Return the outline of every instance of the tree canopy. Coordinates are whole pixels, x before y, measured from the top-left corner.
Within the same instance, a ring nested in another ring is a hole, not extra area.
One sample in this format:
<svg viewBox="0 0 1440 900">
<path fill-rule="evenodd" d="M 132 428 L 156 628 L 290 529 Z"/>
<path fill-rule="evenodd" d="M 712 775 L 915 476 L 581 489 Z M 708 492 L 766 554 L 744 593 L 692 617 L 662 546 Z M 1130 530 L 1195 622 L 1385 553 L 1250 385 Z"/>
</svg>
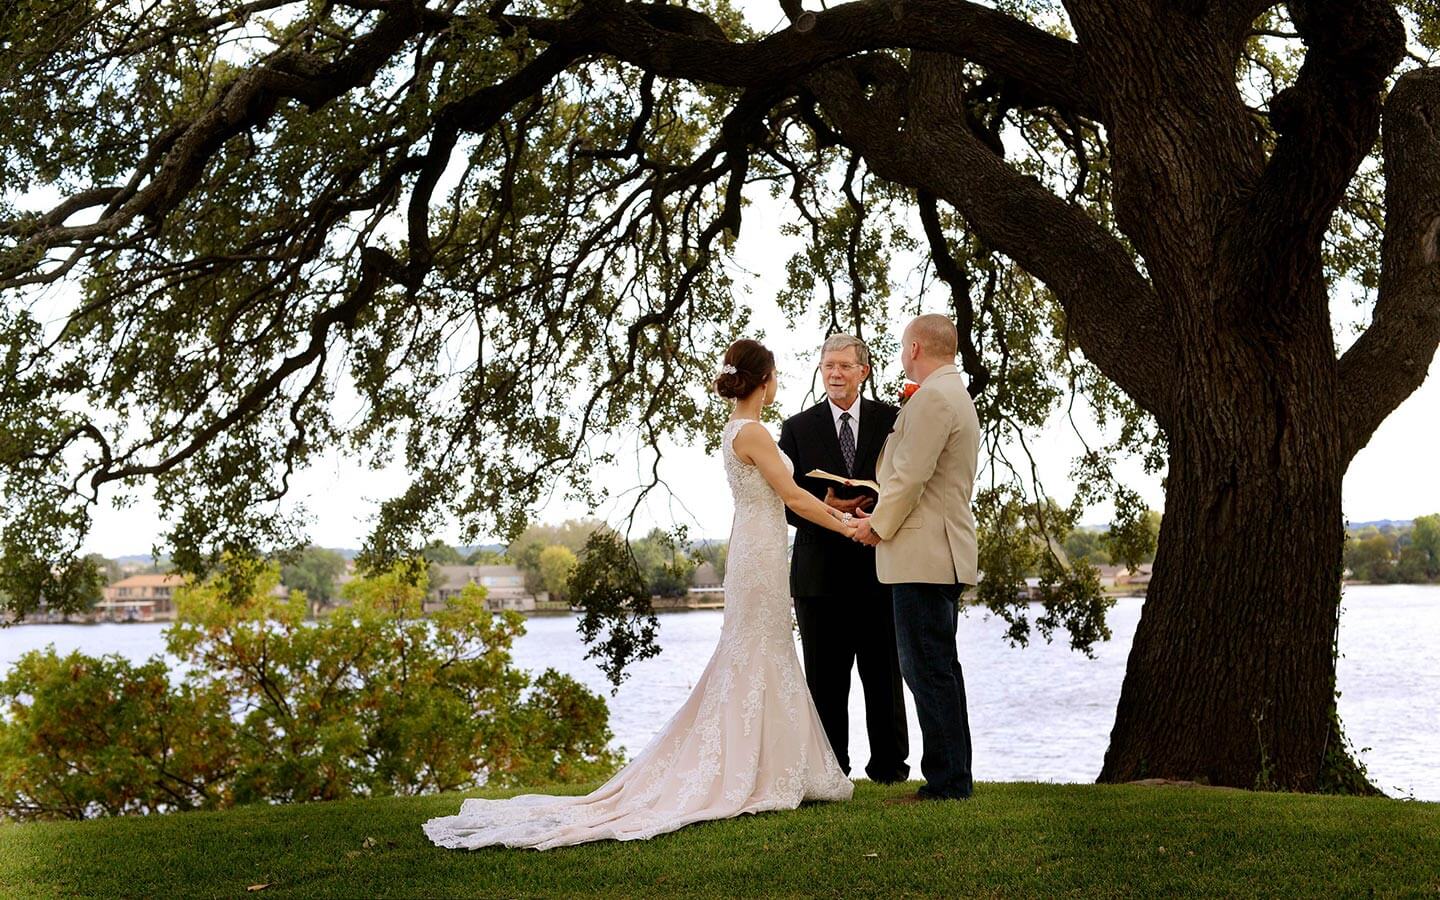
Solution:
<svg viewBox="0 0 1440 900">
<path fill-rule="evenodd" d="M 1166 471 L 1166 505 L 1147 614 L 1130 663 L 1107 774 L 1196 769 L 1229 784 L 1280 771 L 1279 785 L 1310 788 L 1329 736 L 1343 471 L 1382 420 L 1422 382 L 1440 337 L 1440 145 L 1429 125 L 1440 113 L 1440 74 L 1427 64 L 1440 32 L 1431 4 L 1369 0 L 1000 0 L 855 0 L 817 11 L 783 0 L 775 30 L 758 32 L 725 0 L 683 6 L 610 0 L 468 3 L 463 0 L 207 0 L 139 6 L 114 0 L 21 0 L 0 18 L 0 80 L 8 121 L 0 142 L 0 320 L 7 356 L 0 393 L 0 590 L 17 609 L 69 596 L 89 577 L 78 553 L 94 505 L 148 483 L 171 518 L 175 562 L 188 570 L 294 537 L 297 522 L 274 512 L 296 469 L 335 445 L 377 465 L 403 460 L 412 484 L 383 505 L 361 561 L 372 566 L 415 551 L 445 516 L 460 521 L 462 540 L 522 530 L 528 513 L 557 486 L 589 501 L 603 491 L 583 474 L 616 454 L 609 437 L 714 442 L 725 407 L 705 390 L 721 348 L 750 321 L 727 260 L 745 221 L 747 191 L 769 190 L 789 204 L 788 230 L 805 240 L 776 299 L 799 327 L 857 333 L 885 349 L 890 318 L 918 301 L 890 296 L 893 263 L 913 253 L 961 332 L 960 358 L 985 429 L 986 479 L 975 506 L 1015 554 L 992 554 L 986 576 L 1012 581 L 1033 546 L 1056 546 L 1090 504 L 1113 499 L 1112 546 L 1148 553 L 1145 504 L 1113 474 L 1120 454 Z M 1079 398 L 1106 435 L 1075 460 L 1072 504 L 1056 507 L 1027 456 L 1025 436 Z M 1193 705 L 1154 685 L 1212 683 L 1271 629 L 1308 661 L 1292 671 L 1276 666 L 1207 707 L 1228 724 L 1181 722 L 1156 710 Z M 1093 570 L 1057 564 L 1041 566 L 1046 605 L 1084 647 L 1096 630 Z M 1261 537 L 1250 547 L 1285 564 L 1250 572 L 1233 565 L 1241 523 Z M 1364 305 L 1369 323 L 1353 337 L 1331 311 L 1348 294 Z M 1245 630 L 1235 627 L 1252 609 L 1294 610 Z M 1182 635 L 1181 624 L 1226 642 L 1224 652 Z M 1292 711 L 1251 728 L 1259 707 Z"/>
<path fill-rule="evenodd" d="M 583 467 L 605 457 L 591 438 L 637 425 L 649 439 L 710 436 L 721 409 L 703 390 L 718 349 L 747 321 L 718 262 L 740 230 L 747 185 L 767 185 L 793 202 L 792 230 L 808 238 L 779 301 L 806 326 L 885 338 L 891 250 L 916 246 L 914 214 L 964 337 L 962 355 L 999 463 L 1017 435 L 1042 423 L 1069 390 L 1081 392 L 1119 439 L 1077 459 L 1078 507 L 1115 495 L 1122 528 L 1136 498 L 1109 474 L 1114 453 L 1131 450 L 1162 466 L 1164 397 L 1175 360 L 1160 298 L 1137 265 L 1148 250 L 1122 224 L 1112 169 L 1146 161 L 1114 157 L 1121 74 L 1106 72 L 1088 45 L 1113 24 L 1087 3 L 851 2 L 762 36 L 725 2 L 686 7 L 616 3 L 209 2 L 140 8 L 106 0 L 11 4 L 4 19 L 2 86 L 10 122 L 0 146 L 0 288 L 5 291 L 7 496 L 5 573 L 15 600 L 68 592 L 66 561 L 86 530 L 92 505 L 151 479 L 172 521 L 177 561 L 191 568 L 292 533 L 272 509 L 296 467 L 337 443 L 378 464 L 401 457 L 415 476 L 410 490 L 386 504 L 366 550 L 380 561 L 419 546 L 441 514 L 457 515 L 468 539 L 489 528 L 514 532 L 563 470 L 570 490 L 592 495 Z M 1341 75 L 1374 92 L 1401 56 L 1400 19 L 1385 2 L 1327 19 L 1325 3 L 1172 5 L 1170 26 L 1224 29 L 1234 63 L 1223 126 L 1244 128 L 1255 154 L 1241 169 L 1277 182 L 1302 150 L 1327 151 L 1310 118 L 1275 118 L 1269 106 L 1344 114 Z M 1313 210 L 1313 229 L 1326 227 L 1330 274 L 1378 290 L 1381 175 L 1356 109 L 1335 140 L 1329 203 Z M 1347 367 L 1363 373 L 1396 325 L 1382 317 Z M 1413 387 L 1425 368 L 1415 355 L 1392 395 Z M 1420 10 L 1415 40 L 1429 47 L 1436 25 Z M 1357 448 L 1377 422 L 1355 409 Z M 353 424 L 336 418 L 352 399 L 363 410 Z M 1148 4 L 1114 13 L 1121 25 Z"/>
</svg>

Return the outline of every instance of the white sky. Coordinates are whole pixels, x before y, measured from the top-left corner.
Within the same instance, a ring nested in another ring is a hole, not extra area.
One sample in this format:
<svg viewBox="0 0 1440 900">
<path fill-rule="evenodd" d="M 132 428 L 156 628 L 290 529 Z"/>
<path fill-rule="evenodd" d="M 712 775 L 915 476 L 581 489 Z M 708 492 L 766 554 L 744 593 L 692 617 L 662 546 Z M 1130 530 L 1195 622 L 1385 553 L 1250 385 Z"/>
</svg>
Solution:
<svg viewBox="0 0 1440 900">
<path fill-rule="evenodd" d="M 1440 432 L 1440 363 L 1433 363 L 1426 383 L 1384 423 L 1352 465 L 1345 481 L 1345 513 L 1351 522 L 1386 518 L 1403 519 L 1440 511 L 1440 477 L 1435 476 L 1434 455 Z M 814 402 L 808 395 L 819 329 L 814 322 L 803 322 L 792 333 L 772 301 L 784 282 L 784 265 L 798 243 L 780 234 L 778 217 L 785 212 L 757 194 L 745 217 L 735 262 L 752 276 L 736 272 L 736 281 L 754 312 L 753 320 L 777 356 L 782 374 L 778 405 L 787 416 Z M 293 478 L 292 503 L 302 503 L 312 516 L 311 541 L 326 547 L 359 547 L 380 500 L 402 492 L 407 476 L 399 468 L 375 473 L 333 454 Z M 719 461 L 697 447 L 678 446 L 670 450 L 660 469 L 672 490 L 654 494 L 638 517 L 636 526 L 686 524 L 695 537 L 725 537 L 733 510 Z M 165 529 L 153 500 L 143 494 L 126 510 L 100 507 L 86 549 L 110 556 L 146 553 Z M 555 499 L 539 512 L 539 519 L 552 522 L 589 513 L 615 521 L 631 506 L 623 491 L 646 480 L 649 461 L 632 454 L 628 464 L 593 472 L 592 477 L 609 486 L 614 500 L 594 511 Z M 1048 493 L 1064 503 L 1072 496 L 1065 477 L 1079 444 L 1068 423 L 1058 414 L 1031 445 Z M 773 0 L 740 0 L 753 25 L 770 31 L 781 22 Z M 1153 508 L 1164 509 L 1159 477 L 1145 476 L 1137 465 L 1126 469 L 1130 484 L 1140 490 Z M 895 360 L 877 360 L 876 378 L 888 385 L 900 375 Z M 1111 510 L 1097 506 L 1081 520 L 1090 525 L 1109 521 Z M 932 291 L 925 311 L 941 311 L 942 293 Z M 1354 317 L 1355 310 L 1343 301 L 1336 306 L 1337 318 Z M 453 527 L 438 536 L 453 542 L 458 535 Z M 914 298 L 910 285 L 900 285 L 898 294 Z M 899 320 L 889 324 L 893 334 L 904 324 Z"/>
</svg>

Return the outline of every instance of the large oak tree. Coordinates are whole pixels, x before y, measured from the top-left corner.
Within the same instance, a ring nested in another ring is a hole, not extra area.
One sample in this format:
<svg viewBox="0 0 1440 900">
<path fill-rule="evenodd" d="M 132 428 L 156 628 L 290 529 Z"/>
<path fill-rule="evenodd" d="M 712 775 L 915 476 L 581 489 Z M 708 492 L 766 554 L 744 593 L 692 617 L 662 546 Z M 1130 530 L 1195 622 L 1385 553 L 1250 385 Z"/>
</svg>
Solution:
<svg viewBox="0 0 1440 900">
<path fill-rule="evenodd" d="M 384 506 L 366 553 L 379 560 L 419 547 L 442 516 L 513 533 L 556 479 L 607 458 L 607 436 L 635 431 L 648 443 L 712 434 L 721 409 L 702 390 L 722 346 L 746 324 L 724 264 L 745 218 L 746 186 L 769 184 L 794 212 L 787 228 L 805 241 L 780 301 L 798 319 L 873 335 L 888 314 L 889 259 L 921 251 L 962 331 L 962 356 L 995 460 L 1075 391 L 1119 434 L 1079 459 L 1071 509 L 999 485 L 977 500 L 987 528 L 987 598 L 1024 636 L 1029 624 L 1005 596 L 1031 531 L 1064 532 L 1087 501 L 1116 497 L 1122 528 L 1143 531 L 1144 507 L 1111 473 L 1115 455 L 1134 451 L 1167 468 L 1164 526 L 1101 780 L 1162 776 L 1301 790 L 1366 788 L 1346 753 L 1333 706 L 1345 470 L 1382 420 L 1421 383 L 1440 337 L 1440 74 L 1407 57 L 1407 22 L 1419 53 L 1433 42 L 1427 11 L 1378 0 L 1005 0 L 856 0 L 819 12 L 782 0 L 773 33 L 757 34 L 726 4 L 416 0 L 18 0 L 1 13 L 0 326 L 6 337 L 0 444 L 6 500 L 0 585 L 13 609 L 74 594 L 94 577 L 76 554 L 94 503 L 149 483 L 173 518 L 176 560 L 198 570 L 223 551 L 264 548 L 289 533 L 274 509 L 296 468 L 336 444 L 377 463 L 403 457 L 414 483 Z M 1045 633 L 1063 625 L 1082 649 L 1104 631 L 1092 574 L 1044 551 Z M 1364 333 L 1338 353 L 1331 295 L 1347 289 L 1374 305 Z"/>
</svg>

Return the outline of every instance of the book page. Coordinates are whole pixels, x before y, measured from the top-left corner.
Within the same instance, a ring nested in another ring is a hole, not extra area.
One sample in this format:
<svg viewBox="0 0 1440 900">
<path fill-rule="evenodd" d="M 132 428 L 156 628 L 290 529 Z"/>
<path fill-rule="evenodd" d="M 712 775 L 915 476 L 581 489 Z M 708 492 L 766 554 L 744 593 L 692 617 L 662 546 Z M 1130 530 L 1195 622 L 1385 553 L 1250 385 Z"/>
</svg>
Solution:
<svg viewBox="0 0 1440 900">
<path fill-rule="evenodd" d="M 880 491 L 880 485 L 875 481 L 860 479 L 853 479 L 832 474 L 820 469 L 814 469 L 804 474 L 809 477 L 833 481 L 846 486 L 865 488 L 874 492 L 878 495 Z"/>
</svg>

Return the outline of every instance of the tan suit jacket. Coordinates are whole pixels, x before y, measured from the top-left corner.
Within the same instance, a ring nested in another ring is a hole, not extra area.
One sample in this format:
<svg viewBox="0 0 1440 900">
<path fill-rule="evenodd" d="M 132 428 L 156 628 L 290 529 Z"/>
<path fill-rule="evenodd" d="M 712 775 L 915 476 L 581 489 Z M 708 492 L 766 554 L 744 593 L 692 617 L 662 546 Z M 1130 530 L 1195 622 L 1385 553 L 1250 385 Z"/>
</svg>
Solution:
<svg viewBox="0 0 1440 900">
<path fill-rule="evenodd" d="M 881 540 L 876 555 L 877 578 L 883 583 L 975 584 L 978 580 L 976 531 L 971 505 L 980 436 L 978 419 L 964 380 L 954 365 L 944 366 L 932 372 L 904 405 L 880 456 L 877 472 L 881 492 L 870 523 Z"/>
</svg>

